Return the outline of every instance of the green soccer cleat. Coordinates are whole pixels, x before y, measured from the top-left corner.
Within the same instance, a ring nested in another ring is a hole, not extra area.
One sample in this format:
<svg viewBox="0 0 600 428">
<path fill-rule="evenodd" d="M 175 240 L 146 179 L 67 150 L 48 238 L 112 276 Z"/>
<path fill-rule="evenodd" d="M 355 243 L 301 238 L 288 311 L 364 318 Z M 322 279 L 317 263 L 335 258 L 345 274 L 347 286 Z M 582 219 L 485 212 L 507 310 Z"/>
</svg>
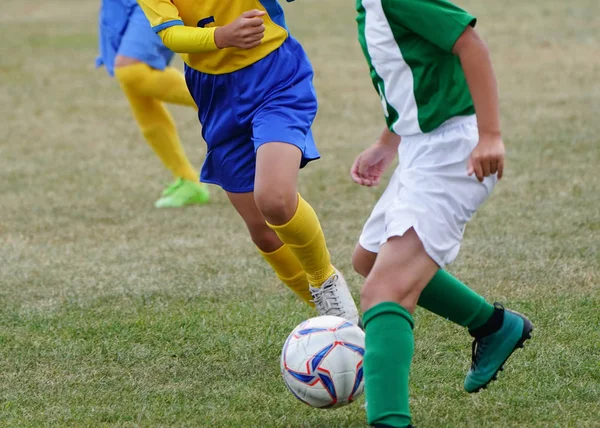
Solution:
<svg viewBox="0 0 600 428">
<path fill-rule="evenodd" d="M 177 178 L 177 179 L 163 190 L 161 194 L 161 198 L 164 197 L 171 195 L 182 183 L 185 180 L 182 178 Z"/>
<path fill-rule="evenodd" d="M 530 338 L 533 327 L 532 323 L 523 315 L 507 310 L 501 304 L 495 304 L 497 315 L 502 316 L 502 322 L 500 328 L 492 334 L 481 336 L 474 334 L 475 338 L 472 350 L 472 364 L 464 383 L 465 390 L 470 393 L 474 393 L 486 388 L 489 383 L 497 378 L 497 373 L 502 370 L 504 364 L 516 349 L 522 348 L 525 341 Z"/>
<path fill-rule="evenodd" d="M 210 196 L 207 187 L 201 183 L 178 178 L 177 180 L 163 191 L 160 199 L 155 202 L 155 208 L 173 208 L 182 207 L 188 205 L 200 205 L 208 202 Z"/>
</svg>

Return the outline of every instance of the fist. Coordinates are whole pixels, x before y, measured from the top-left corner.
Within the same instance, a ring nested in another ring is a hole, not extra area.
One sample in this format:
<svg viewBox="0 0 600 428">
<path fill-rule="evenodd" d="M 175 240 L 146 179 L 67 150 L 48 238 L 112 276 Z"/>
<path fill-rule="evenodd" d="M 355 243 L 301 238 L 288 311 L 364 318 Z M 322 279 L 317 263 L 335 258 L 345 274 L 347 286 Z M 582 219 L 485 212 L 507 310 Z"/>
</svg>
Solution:
<svg viewBox="0 0 600 428">
<path fill-rule="evenodd" d="M 504 167 L 505 148 L 502 139 L 499 135 L 493 135 L 481 134 L 478 144 L 472 152 L 468 162 L 467 171 L 469 176 L 474 174 L 481 183 L 484 178 L 497 173 L 498 179 L 502 179 Z"/>
<path fill-rule="evenodd" d="M 265 28 L 262 17 L 267 13 L 265 11 L 255 10 L 244 12 L 244 13 L 233 22 L 222 27 L 218 27 L 215 31 L 215 42 L 218 48 L 236 47 L 243 49 L 250 49 L 259 45 L 264 36 Z"/>
</svg>

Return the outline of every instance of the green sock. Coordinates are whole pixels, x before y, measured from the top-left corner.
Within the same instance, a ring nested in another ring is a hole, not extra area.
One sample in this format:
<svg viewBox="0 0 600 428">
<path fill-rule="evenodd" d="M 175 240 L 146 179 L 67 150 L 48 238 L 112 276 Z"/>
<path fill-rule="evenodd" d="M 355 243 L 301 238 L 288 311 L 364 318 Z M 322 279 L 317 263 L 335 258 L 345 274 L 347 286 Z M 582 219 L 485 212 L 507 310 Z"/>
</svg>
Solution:
<svg viewBox="0 0 600 428">
<path fill-rule="evenodd" d="M 409 403 L 409 371 L 414 350 L 413 327 L 413 320 L 411 314 L 404 308 L 395 302 L 383 302 L 364 312 L 363 320 L 365 331 L 365 354 L 363 364 L 364 369 L 367 419 L 369 425 L 384 424 L 393 427 L 407 427 L 411 422 Z"/>
<path fill-rule="evenodd" d="M 489 303 L 482 297 L 443 269 L 439 269 L 423 291 L 418 301 L 418 305 L 425 309 L 462 326 L 467 327 L 471 330 L 478 328 L 487 322 L 491 317 L 494 312 L 494 306 Z"/>
</svg>

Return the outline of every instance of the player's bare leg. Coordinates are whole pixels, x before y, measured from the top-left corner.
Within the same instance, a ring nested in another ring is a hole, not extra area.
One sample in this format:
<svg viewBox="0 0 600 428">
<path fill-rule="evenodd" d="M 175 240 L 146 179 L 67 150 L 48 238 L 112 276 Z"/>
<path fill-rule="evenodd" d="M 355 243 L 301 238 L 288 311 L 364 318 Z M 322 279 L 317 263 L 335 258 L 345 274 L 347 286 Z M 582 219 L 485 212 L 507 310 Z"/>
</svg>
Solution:
<svg viewBox="0 0 600 428">
<path fill-rule="evenodd" d="M 429 257 L 415 231 L 411 228 L 403 236 L 390 238 L 382 247 L 361 291 L 361 305 L 366 338 L 364 366 L 368 424 L 377 426 L 404 427 L 410 426 L 411 420 L 409 406 L 409 374 L 414 348 L 412 313 L 416 306 L 420 294 L 439 268 L 437 264 Z"/>
<path fill-rule="evenodd" d="M 264 144 L 258 148 L 257 155 L 254 197 L 258 208 L 266 220 L 268 225 L 295 255 L 306 273 L 314 303 L 321 315 L 333 315 L 342 317 L 357 324 L 359 320 L 358 311 L 343 276 L 332 265 L 322 229 L 316 214 L 312 208 L 297 192 L 297 180 L 302 154 L 299 148 L 290 144 L 276 142 Z"/>
<path fill-rule="evenodd" d="M 365 278 L 369 275 L 375 263 L 377 257 L 377 253 L 369 251 L 364 248 L 359 244 L 357 244 L 353 252 L 352 257 L 352 264 L 356 272 L 360 275 Z"/>
</svg>

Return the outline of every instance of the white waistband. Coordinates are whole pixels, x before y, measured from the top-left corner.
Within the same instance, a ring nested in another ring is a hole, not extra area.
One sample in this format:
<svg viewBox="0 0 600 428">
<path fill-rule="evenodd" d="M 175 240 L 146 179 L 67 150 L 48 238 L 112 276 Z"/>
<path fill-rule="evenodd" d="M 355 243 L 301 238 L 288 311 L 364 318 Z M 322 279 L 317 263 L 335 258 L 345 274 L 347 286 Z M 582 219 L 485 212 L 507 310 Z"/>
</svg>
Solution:
<svg viewBox="0 0 600 428">
<path fill-rule="evenodd" d="M 431 131 L 427 133 L 415 134 L 403 136 L 401 137 L 405 139 L 417 137 L 429 134 L 435 134 L 439 132 L 444 131 L 457 126 L 465 124 L 477 124 L 476 115 L 470 115 L 466 116 L 456 116 L 451 118 L 444 122 L 439 126 Z"/>
</svg>

